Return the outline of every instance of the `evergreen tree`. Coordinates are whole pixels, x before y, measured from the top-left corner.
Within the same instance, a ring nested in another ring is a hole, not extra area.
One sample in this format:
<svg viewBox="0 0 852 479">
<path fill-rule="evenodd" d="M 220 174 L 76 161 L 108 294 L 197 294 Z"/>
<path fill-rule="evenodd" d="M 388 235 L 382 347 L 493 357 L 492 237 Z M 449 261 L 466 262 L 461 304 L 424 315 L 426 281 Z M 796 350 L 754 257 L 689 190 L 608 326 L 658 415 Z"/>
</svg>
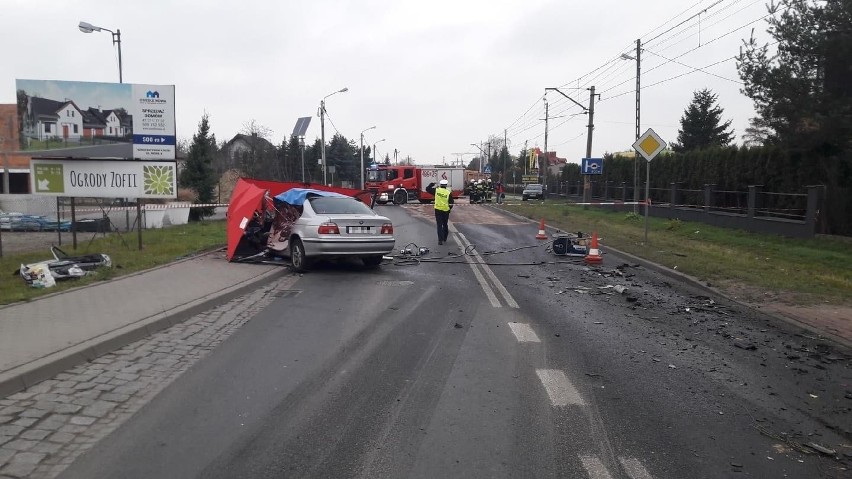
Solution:
<svg viewBox="0 0 852 479">
<path fill-rule="evenodd" d="M 194 134 L 187 158 L 185 166 L 179 178 L 181 186 L 193 189 L 198 195 L 196 202 L 203 204 L 213 203 L 214 197 L 214 187 L 217 181 L 213 169 L 213 163 L 217 153 L 217 147 L 215 135 L 210 133 L 208 113 L 204 113 L 198 127 L 198 131 Z M 198 220 L 213 214 L 213 207 L 191 208 L 191 219 Z"/>
<path fill-rule="evenodd" d="M 677 142 L 672 148 L 679 152 L 705 148 L 713 146 L 728 146 L 734 138 L 734 133 L 730 129 L 731 120 L 722 123 L 723 109 L 716 104 L 717 96 L 707 89 L 694 92 L 694 98 L 680 119 L 681 127 L 679 131 Z"/>
<path fill-rule="evenodd" d="M 334 183 L 339 185 L 344 181 L 353 181 L 357 172 L 358 181 L 360 181 L 360 156 L 357 160 L 358 166 L 356 167 L 355 155 L 356 149 L 353 143 L 349 141 L 342 135 L 338 133 L 332 137 L 330 144 L 326 148 L 326 162 L 329 167 L 334 167 L 334 174 L 329 169 L 328 178 L 330 183 L 333 178 Z"/>
<path fill-rule="evenodd" d="M 772 53 L 768 44 L 759 45 L 753 35 L 746 41 L 737 58 L 737 68 L 744 83 L 743 92 L 753 100 L 761 119 L 781 145 L 802 151 L 811 151 L 830 155 L 842 151 L 849 151 L 852 138 L 852 65 L 849 60 L 852 56 L 852 3 L 848 0 L 780 0 L 769 4 L 768 32 L 777 41 Z"/>
<path fill-rule="evenodd" d="M 284 179 L 288 181 L 302 181 L 303 164 L 302 163 L 303 153 L 301 143 L 298 136 L 291 135 L 289 142 L 286 145 L 286 151 L 285 155 L 287 170 L 286 169 Z M 307 181 L 307 156 L 305 156 L 305 163 L 304 167 L 305 171 L 305 181 Z M 283 143 L 281 147 L 285 146 Z"/>
</svg>

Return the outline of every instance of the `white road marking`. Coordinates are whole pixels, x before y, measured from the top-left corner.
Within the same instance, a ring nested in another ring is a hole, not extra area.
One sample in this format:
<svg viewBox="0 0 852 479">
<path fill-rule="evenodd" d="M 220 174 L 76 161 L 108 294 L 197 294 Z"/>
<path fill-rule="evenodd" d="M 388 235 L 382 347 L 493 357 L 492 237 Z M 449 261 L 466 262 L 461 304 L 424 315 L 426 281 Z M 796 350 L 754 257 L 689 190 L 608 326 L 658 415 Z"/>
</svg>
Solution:
<svg viewBox="0 0 852 479">
<path fill-rule="evenodd" d="M 463 255 L 466 262 L 468 262 L 477 280 L 491 303 L 492 307 L 498 308 L 502 307 L 496 295 L 482 274 L 473 262 L 473 261 L 469 255 Z M 457 237 L 457 243 L 462 244 L 461 235 L 451 223 L 449 227 L 450 232 L 455 234 Z"/>
<path fill-rule="evenodd" d="M 654 479 L 645 468 L 637 458 L 630 458 L 620 457 L 619 459 L 626 473 L 632 479 Z"/>
<path fill-rule="evenodd" d="M 547 392 L 553 406 L 584 405 L 586 404 L 575 388 L 567 378 L 563 371 L 550 369 L 537 369 L 536 372 Z"/>
<path fill-rule="evenodd" d="M 464 255 L 468 263 L 470 263 L 472 268 L 479 267 L 490 278 L 492 283 L 503 297 L 509 307 L 516 308 L 520 307 L 505 287 L 499 280 L 493 272 L 487 265 L 484 260 L 474 248 L 471 253 Z M 455 233 L 463 251 L 467 251 L 467 249 L 471 244 L 463 234 L 457 230 L 451 224 L 450 231 Z M 469 258 L 471 255 L 475 258 L 477 264 L 474 264 Z"/>
<path fill-rule="evenodd" d="M 540 342 L 540 340 L 532 328 L 528 324 L 520 323 L 507 323 L 519 342 Z"/>
<path fill-rule="evenodd" d="M 612 477 L 601 460 L 594 456 L 579 456 L 582 464 L 591 479 L 612 479 Z"/>
</svg>

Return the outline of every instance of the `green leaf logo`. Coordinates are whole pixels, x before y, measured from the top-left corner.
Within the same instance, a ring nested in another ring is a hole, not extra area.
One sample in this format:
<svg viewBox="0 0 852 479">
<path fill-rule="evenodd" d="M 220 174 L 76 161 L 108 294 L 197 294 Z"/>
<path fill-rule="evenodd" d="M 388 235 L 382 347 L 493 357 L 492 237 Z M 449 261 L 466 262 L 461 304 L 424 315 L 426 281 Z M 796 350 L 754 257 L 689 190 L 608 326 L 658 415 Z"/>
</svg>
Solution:
<svg viewBox="0 0 852 479">
<path fill-rule="evenodd" d="M 148 195 L 169 196 L 174 196 L 174 181 L 175 173 L 173 165 L 147 165 L 143 167 L 143 180 L 144 194 Z"/>
</svg>

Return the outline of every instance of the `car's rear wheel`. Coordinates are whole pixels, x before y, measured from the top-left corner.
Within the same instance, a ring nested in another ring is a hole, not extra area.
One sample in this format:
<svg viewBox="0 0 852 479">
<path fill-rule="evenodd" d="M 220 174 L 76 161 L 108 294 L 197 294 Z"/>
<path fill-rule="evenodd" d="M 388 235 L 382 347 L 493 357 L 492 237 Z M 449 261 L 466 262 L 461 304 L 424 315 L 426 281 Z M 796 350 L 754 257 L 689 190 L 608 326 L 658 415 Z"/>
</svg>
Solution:
<svg viewBox="0 0 852 479">
<path fill-rule="evenodd" d="M 296 238 L 291 241 L 290 252 L 290 257 L 292 266 L 295 271 L 301 273 L 306 272 L 310 267 L 310 260 L 306 257 L 304 246 L 301 240 Z"/>
<path fill-rule="evenodd" d="M 377 267 L 382 263 L 383 259 L 383 255 L 373 255 L 371 256 L 365 256 L 361 258 L 365 266 L 370 267 Z"/>
</svg>

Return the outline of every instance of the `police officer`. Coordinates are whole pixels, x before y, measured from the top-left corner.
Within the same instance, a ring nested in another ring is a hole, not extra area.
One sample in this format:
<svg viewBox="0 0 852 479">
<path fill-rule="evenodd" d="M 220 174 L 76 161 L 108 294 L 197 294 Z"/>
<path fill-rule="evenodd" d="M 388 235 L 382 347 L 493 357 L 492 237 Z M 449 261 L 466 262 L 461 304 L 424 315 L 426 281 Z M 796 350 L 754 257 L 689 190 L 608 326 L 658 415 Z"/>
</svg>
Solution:
<svg viewBox="0 0 852 479">
<path fill-rule="evenodd" d="M 448 181 L 445 179 L 441 179 L 437 188 L 432 182 L 427 186 L 426 191 L 434 196 L 434 208 L 437 227 L 438 241 L 439 245 L 443 244 L 447 241 L 449 232 L 448 227 L 448 223 L 450 212 L 454 202 L 451 191 L 448 187 Z"/>
</svg>

